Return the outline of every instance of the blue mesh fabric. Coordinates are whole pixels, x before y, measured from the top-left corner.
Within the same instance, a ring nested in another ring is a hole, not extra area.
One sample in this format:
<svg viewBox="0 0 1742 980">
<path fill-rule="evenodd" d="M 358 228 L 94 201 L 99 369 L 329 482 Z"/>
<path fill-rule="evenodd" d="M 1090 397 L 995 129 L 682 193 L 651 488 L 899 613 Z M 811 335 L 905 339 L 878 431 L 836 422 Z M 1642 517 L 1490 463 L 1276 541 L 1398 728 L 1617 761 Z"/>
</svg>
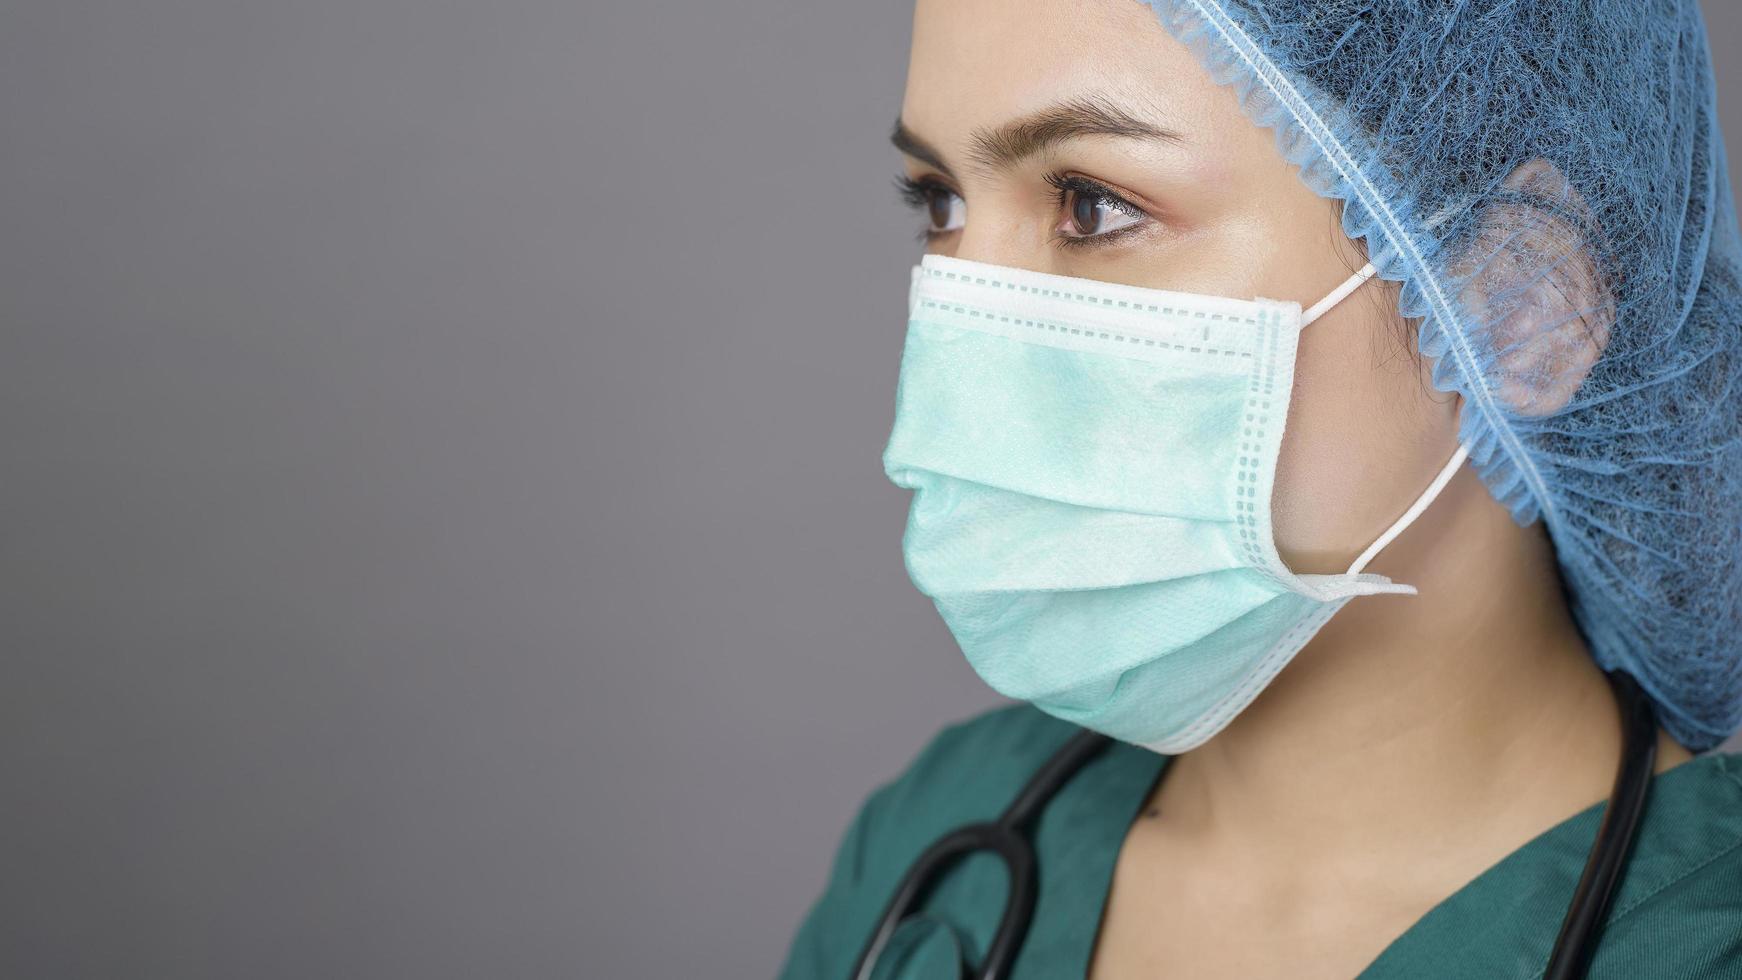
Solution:
<svg viewBox="0 0 1742 980">
<path fill-rule="evenodd" d="M 1631 671 L 1653 697 L 1670 734 L 1694 750 L 1711 747 L 1742 725 L 1742 277 L 1742 252 L 1715 105 L 1704 25 L 1695 0 L 1144 0 L 1222 83 L 1233 85 L 1251 119 L 1275 130 L 1279 147 L 1315 192 L 1342 202 L 1344 232 L 1363 241 L 1381 277 L 1400 283 L 1400 313 L 1415 320 L 1420 351 L 1434 360 L 1434 384 L 1464 397 L 1460 433 L 1484 482 L 1520 523 L 1545 519 L 1577 619 L 1600 666 Z"/>
</svg>

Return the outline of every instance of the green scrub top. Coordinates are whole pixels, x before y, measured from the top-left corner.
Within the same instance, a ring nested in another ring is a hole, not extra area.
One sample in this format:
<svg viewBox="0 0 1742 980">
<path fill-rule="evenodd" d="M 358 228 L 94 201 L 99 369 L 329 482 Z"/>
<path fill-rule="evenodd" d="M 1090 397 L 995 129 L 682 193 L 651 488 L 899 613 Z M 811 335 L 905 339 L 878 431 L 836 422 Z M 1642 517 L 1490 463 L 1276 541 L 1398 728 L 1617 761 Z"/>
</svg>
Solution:
<svg viewBox="0 0 1742 980">
<path fill-rule="evenodd" d="M 847 980 L 855 960 L 906 868 L 935 838 L 965 823 L 994 819 L 1048 757 L 1079 729 L 1024 704 L 991 710 L 942 730 L 900 776 L 869 795 L 842 839 L 827 884 L 797 931 L 779 980 Z M 1742 978 L 1742 757 L 1709 752 L 1659 774 L 1652 780 L 1642 825 L 1591 965 L 1591 979 Z M 1474 878 L 1421 917 L 1360 973 L 1356 980 L 1540 978 L 1607 804 L 1599 802 L 1548 829 Z M 1119 850 L 1139 808 L 1159 780 L 1169 757 L 1116 741 L 1075 775 L 1042 811 L 1032 830 L 1038 861 L 1038 896 L 1033 920 L 1009 980 L 1055 980 L 1086 975 Z M 984 852 L 967 856 L 943 877 L 918 916 L 896 931 L 878 980 L 956 980 L 956 945 L 977 965 L 1004 908 L 1007 875 L 997 857 Z"/>
</svg>

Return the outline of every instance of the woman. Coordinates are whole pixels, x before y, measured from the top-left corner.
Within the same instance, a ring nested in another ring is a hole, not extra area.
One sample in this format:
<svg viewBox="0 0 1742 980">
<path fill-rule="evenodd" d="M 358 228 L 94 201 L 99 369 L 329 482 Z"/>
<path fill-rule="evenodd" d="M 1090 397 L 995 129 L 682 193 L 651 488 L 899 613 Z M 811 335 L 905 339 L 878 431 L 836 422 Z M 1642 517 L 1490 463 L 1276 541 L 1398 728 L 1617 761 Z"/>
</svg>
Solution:
<svg viewBox="0 0 1742 980">
<path fill-rule="evenodd" d="M 1591 977 L 1742 977 L 1742 761 L 1707 751 L 1742 725 L 1742 467 L 1738 399 L 1742 394 L 1742 265 L 1698 8 L 1690 3 L 1257 0 L 920 0 L 896 142 L 904 157 L 903 193 L 926 218 L 886 471 L 915 494 L 903 546 L 908 567 L 983 678 L 1021 703 L 949 727 L 861 809 L 789 954 L 783 977 L 952 976 L 989 955 L 1010 879 L 995 854 L 976 852 L 944 870 L 878 943 L 871 942 L 905 872 L 939 834 L 998 816 L 1056 751 L 1086 730 L 1113 736 L 1051 795 L 1028 829 L 1039 869 L 1033 916 L 1003 977 L 1543 977 L 1585 870 L 1624 755 L 1639 758 L 1644 805 L 1613 892 L 1597 900 Z M 1629 690 L 1649 709 L 1624 753 Z"/>
</svg>

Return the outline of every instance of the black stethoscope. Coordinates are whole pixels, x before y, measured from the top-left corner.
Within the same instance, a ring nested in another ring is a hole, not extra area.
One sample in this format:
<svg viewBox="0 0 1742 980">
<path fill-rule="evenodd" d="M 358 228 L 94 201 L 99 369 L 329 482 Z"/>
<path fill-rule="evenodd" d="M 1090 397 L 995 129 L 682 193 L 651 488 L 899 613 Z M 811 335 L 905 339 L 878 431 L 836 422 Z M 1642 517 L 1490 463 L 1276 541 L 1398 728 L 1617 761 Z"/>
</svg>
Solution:
<svg viewBox="0 0 1742 980">
<path fill-rule="evenodd" d="M 959 975 L 977 980 L 1005 980 L 1027 932 L 1037 895 L 1036 856 L 1027 833 L 1039 811 L 1084 764 L 1105 749 L 1111 740 L 1106 736 L 1086 729 L 1076 735 L 1044 763 L 997 820 L 966 825 L 944 835 L 927 848 L 905 874 L 855 965 L 853 980 L 870 980 L 879 956 L 900 924 L 923 900 L 931 881 L 969 852 L 987 850 L 996 853 L 1008 866 L 1009 887 L 1003 916 L 977 974 L 963 961 Z M 1638 828 L 1655 762 L 1656 718 L 1650 702 L 1631 675 L 1619 669 L 1606 673 L 1622 706 L 1624 743 L 1615 783 L 1585 866 L 1560 929 L 1543 980 L 1574 980 L 1585 975 L 1611 900 L 1618 887 Z"/>
</svg>

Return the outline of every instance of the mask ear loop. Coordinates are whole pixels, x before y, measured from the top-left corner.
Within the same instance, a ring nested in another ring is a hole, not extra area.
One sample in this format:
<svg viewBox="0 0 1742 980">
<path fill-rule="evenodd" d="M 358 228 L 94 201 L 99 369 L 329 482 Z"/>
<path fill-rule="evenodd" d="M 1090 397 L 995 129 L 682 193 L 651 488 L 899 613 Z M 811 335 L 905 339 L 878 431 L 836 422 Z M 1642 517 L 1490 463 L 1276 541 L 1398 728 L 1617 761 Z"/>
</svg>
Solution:
<svg viewBox="0 0 1742 980">
<path fill-rule="evenodd" d="M 1415 520 L 1437 496 L 1468 457 L 1468 448 L 1461 443 L 1432 482 L 1403 515 L 1397 520 L 1356 559 L 1345 574 L 1352 577 L 1359 574 L 1373 558 Z"/>
<path fill-rule="evenodd" d="M 1376 268 L 1372 263 L 1368 263 L 1302 314 L 1301 324 L 1303 328 L 1318 318 L 1346 297 L 1376 273 Z"/>
<path fill-rule="evenodd" d="M 1344 575 L 1351 578 L 1360 574 L 1371 560 L 1418 518 L 1439 494 L 1468 457 L 1468 448 L 1461 443 L 1434 479 L 1410 507 L 1355 560 Z M 1302 314 L 1301 327 L 1317 319 L 1377 273 L 1375 266 L 1369 262 Z M 1413 592 L 1413 587 L 1403 587 Z"/>
</svg>

